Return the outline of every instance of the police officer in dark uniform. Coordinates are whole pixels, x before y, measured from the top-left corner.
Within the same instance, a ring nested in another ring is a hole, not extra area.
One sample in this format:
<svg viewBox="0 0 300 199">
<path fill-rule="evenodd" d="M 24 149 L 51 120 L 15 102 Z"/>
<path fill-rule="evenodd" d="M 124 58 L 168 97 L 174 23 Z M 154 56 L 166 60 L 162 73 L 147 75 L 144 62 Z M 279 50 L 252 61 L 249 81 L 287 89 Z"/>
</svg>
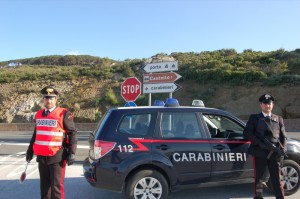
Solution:
<svg viewBox="0 0 300 199">
<path fill-rule="evenodd" d="M 248 153 L 252 155 L 254 160 L 255 182 L 255 195 L 254 199 L 263 199 L 263 177 L 266 167 L 269 169 L 271 180 L 275 193 L 276 199 L 284 199 L 284 193 L 280 178 L 281 178 L 281 171 L 283 156 L 279 154 L 275 151 L 271 149 L 267 143 L 271 143 L 281 150 L 286 151 L 286 134 L 282 116 L 274 115 L 272 111 L 274 104 L 274 97 L 268 94 L 264 94 L 259 98 L 260 106 L 262 112 L 258 114 L 252 114 L 249 119 L 247 123 L 243 133 L 245 138 L 251 141 Z"/>
<path fill-rule="evenodd" d="M 40 91 L 43 96 L 43 103 L 45 108 L 38 111 L 35 116 L 35 128 L 26 155 L 26 161 L 30 162 L 35 154 L 37 155 L 37 159 L 40 177 L 40 190 L 42 199 L 62 199 L 65 197 L 64 190 L 64 181 L 66 164 L 70 165 L 74 164 L 77 145 L 76 129 L 73 120 L 73 116 L 71 112 L 64 108 L 56 106 L 58 96 L 58 92 L 53 86 L 47 86 Z"/>
</svg>

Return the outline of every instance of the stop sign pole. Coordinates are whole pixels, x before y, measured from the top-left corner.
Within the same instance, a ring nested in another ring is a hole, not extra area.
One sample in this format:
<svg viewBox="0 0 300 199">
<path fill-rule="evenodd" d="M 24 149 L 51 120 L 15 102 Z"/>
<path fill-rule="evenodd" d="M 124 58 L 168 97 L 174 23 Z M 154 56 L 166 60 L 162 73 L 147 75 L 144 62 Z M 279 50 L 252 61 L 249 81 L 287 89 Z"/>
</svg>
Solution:
<svg viewBox="0 0 300 199">
<path fill-rule="evenodd" d="M 134 101 L 138 98 L 141 93 L 141 82 L 135 77 L 129 77 L 122 83 L 121 88 L 121 95 L 126 102 Z"/>
</svg>

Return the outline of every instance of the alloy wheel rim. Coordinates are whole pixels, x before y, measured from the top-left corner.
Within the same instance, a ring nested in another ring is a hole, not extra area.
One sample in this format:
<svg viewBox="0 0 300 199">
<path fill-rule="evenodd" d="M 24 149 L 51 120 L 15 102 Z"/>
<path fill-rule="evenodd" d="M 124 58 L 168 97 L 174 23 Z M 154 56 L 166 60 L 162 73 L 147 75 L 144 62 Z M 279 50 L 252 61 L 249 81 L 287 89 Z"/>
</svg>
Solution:
<svg viewBox="0 0 300 199">
<path fill-rule="evenodd" d="M 161 197 L 162 193 L 162 186 L 160 182 L 156 179 L 151 177 L 146 177 L 138 181 L 134 188 L 134 198 L 137 199 L 145 198 L 146 199 L 158 199 Z"/>
<path fill-rule="evenodd" d="M 296 187 L 299 181 L 299 176 L 297 172 L 294 168 L 289 166 L 286 166 L 282 168 L 282 179 L 285 191 L 286 190 L 291 190 Z"/>
</svg>

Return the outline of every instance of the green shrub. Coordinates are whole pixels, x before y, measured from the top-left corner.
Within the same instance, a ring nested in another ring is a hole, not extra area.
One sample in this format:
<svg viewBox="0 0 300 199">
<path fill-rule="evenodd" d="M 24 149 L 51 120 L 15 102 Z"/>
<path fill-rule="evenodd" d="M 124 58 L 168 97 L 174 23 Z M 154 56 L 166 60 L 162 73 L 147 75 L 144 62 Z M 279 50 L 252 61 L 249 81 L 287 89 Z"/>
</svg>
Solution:
<svg viewBox="0 0 300 199">
<path fill-rule="evenodd" d="M 254 51 L 250 49 L 245 50 L 241 53 L 237 53 L 234 49 L 223 49 L 214 51 L 178 53 L 172 53 L 169 55 L 178 60 L 179 65 L 179 69 L 178 73 L 183 77 L 182 80 L 196 80 L 203 83 L 211 82 L 212 83 L 227 83 L 232 84 L 245 83 L 250 84 L 256 82 L 263 82 L 267 81 L 269 85 L 275 85 L 279 82 L 289 82 L 297 83 L 297 78 L 290 76 L 282 76 L 288 73 L 295 74 L 299 74 L 300 60 L 299 49 L 290 52 L 280 49 L 269 52 Z M 16 60 L 15 61 L 24 64 L 20 67 L 0 68 L 0 83 L 7 83 L 23 81 L 49 80 L 53 81 L 68 80 L 73 80 L 79 77 L 87 77 L 98 80 L 108 80 L 112 78 L 113 74 L 118 73 L 123 77 L 142 76 L 142 71 L 143 61 L 138 59 L 120 61 L 116 61 L 106 58 L 102 58 L 85 55 L 79 56 L 47 56 Z M 167 54 L 161 53 L 156 56 L 168 56 Z M 0 63 L 5 64 L 5 62 Z"/>
<path fill-rule="evenodd" d="M 105 98 L 106 102 L 111 104 L 112 105 L 116 105 L 118 104 L 118 100 L 114 92 L 110 87 L 109 89 L 107 89 L 105 96 Z"/>
</svg>

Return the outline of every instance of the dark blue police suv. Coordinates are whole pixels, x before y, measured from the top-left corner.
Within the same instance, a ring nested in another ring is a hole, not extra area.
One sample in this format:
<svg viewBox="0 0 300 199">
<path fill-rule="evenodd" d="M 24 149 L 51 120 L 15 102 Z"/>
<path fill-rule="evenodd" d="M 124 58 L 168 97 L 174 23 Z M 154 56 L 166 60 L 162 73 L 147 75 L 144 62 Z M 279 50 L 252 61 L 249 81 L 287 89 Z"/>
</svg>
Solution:
<svg viewBox="0 0 300 199">
<path fill-rule="evenodd" d="M 114 108 L 107 111 L 96 129 L 89 137 L 90 148 L 88 156 L 83 162 L 84 175 L 87 181 L 92 185 L 99 188 L 123 192 L 126 198 L 167 198 L 169 192 L 183 187 L 216 185 L 253 182 L 254 178 L 253 163 L 252 157 L 245 152 L 251 143 L 243 138 L 243 131 L 245 123 L 233 115 L 223 110 L 203 107 L 188 107 L 165 103 L 165 106 L 131 107 Z M 283 161 L 282 177 L 286 196 L 298 191 L 300 184 L 300 142 L 289 138 L 287 156 Z"/>
</svg>

